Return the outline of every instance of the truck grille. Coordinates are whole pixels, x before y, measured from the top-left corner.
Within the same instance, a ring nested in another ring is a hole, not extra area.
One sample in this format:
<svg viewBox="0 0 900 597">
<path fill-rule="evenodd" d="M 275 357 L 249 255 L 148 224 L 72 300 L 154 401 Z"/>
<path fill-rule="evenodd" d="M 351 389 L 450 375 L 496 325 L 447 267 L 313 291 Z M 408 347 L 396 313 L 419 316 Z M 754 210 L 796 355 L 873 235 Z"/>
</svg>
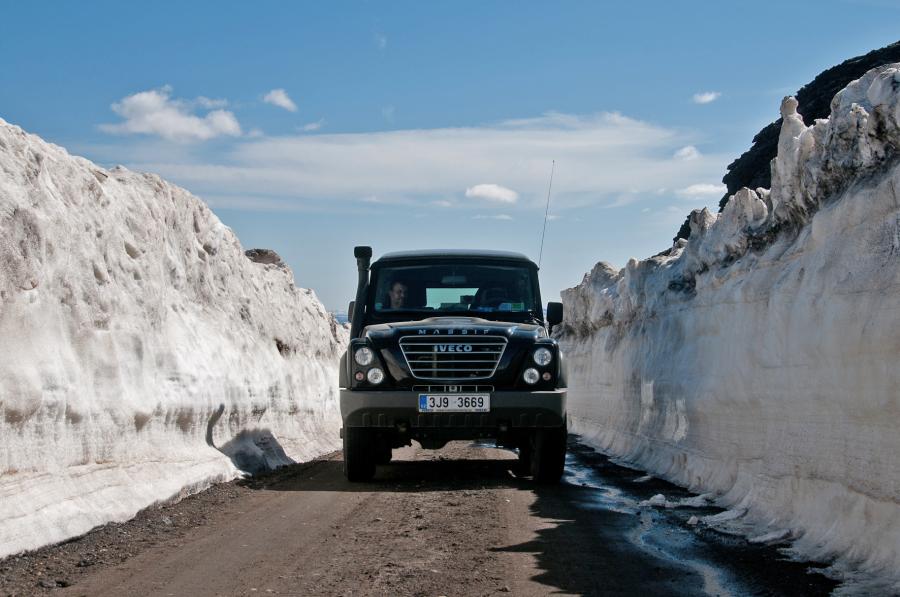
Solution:
<svg viewBox="0 0 900 597">
<path fill-rule="evenodd" d="M 444 384 L 434 385 L 431 384 L 427 385 L 414 385 L 412 388 L 413 392 L 422 393 L 460 393 L 464 394 L 469 393 L 493 393 L 495 389 L 493 385 L 471 385 L 451 384 L 453 385 Z"/>
<path fill-rule="evenodd" d="M 412 374 L 416 379 L 467 380 L 490 378 L 496 370 L 507 343 L 506 338 L 501 336 L 479 336 L 467 337 L 455 336 L 413 336 L 405 337 L 400 340 L 400 347 Z"/>
</svg>

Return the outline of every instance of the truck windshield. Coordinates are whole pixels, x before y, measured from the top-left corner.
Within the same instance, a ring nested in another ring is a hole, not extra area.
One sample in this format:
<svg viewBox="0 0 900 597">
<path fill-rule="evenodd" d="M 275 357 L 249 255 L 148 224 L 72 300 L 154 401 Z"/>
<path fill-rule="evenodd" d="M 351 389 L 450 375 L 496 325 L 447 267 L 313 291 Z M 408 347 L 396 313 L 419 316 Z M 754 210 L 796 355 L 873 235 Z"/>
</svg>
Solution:
<svg viewBox="0 0 900 597">
<path fill-rule="evenodd" d="M 498 312 L 540 313 L 540 306 L 536 301 L 534 275 L 530 267 L 512 265 L 457 264 L 430 264 L 381 267 L 374 271 L 376 279 L 374 285 L 374 309 L 378 312 L 402 311 L 491 313 Z"/>
</svg>

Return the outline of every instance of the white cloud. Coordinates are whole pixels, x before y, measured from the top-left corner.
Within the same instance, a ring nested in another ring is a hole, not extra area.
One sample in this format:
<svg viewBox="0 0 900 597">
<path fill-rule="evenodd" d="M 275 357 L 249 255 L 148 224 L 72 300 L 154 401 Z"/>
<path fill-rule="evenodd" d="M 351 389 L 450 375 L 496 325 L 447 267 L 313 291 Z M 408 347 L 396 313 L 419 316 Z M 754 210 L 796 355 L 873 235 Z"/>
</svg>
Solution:
<svg viewBox="0 0 900 597">
<path fill-rule="evenodd" d="M 518 193 L 511 189 L 492 183 L 483 183 L 467 188 L 464 195 L 469 198 L 473 198 L 502 203 L 515 203 L 519 197 Z"/>
<path fill-rule="evenodd" d="M 712 102 L 718 99 L 721 95 L 721 93 L 716 91 L 707 91 L 705 92 L 700 92 L 693 95 L 692 101 L 697 104 L 707 104 Z"/>
<path fill-rule="evenodd" d="M 323 118 L 316 121 L 305 124 L 299 129 L 303 132 L 311 132 L 319 130 L 323 127 L 326 121 Z"/>
<path fill-rule="evenodd" d="M 228 101 L 224 99 L 213 99 L 202 96 L 198 96 L 194 101 L 195 104 L 203 108 L 210 109 L 224 108 L 228 105 Z"/>
<path fill-rule="evenodd" d="M 490 219 L 488 220 L 493 220 L 508 221 L 513 219 L 512 216 L 506 214 L 486 215 L 479 215 L 472 216 L 472 219 L 481 220 Z"/>
<path fill-rule="evenodd" d="M 452 205 L 454 204 L 450 201 L 446 200 L 434 200 L 436 201 L 432 201 L 432 205 L 434 205 L 438 207 L 447 208 L 454 206 Z"/>
<path fill-rule="evenodd" d="M 247 195 L 236 196 L 204 194 L 202 198 L 212 209 L 227 209 L 243 211 L 268 212 L 321 212 L 322 210 L 313 205 L 291 201 L 287 199 L 273 199 L 266 197 Z"/>
<path fill-rule="evenodd" d="M 701 155 L 697 148 L 692 145 L 688 145 L 677 150 L 673 155 L 675 159 L 687 161 L 692 160 L 699 159 Z"/>
<path fill-rule="evenodd" d="M 204 117 L 193 114 L 194 106 L 209 107 L 220 105 L 223 100 L 211 100 L 202 97 L 191 101 L 171 99 L 171 86 L 165 86 L 159 89 L 140 92 L 126 97 L 111 106 L 112 110 L 124 119 L 122 123 L 100 125 L 101 130 L 114 134 L 142 134 L 159 136 L 168 140 L 183 142 L 208 140 L 220 136 L 241 136 L 241 127 L 233 113 L 220 109 L 211 110 Z"/>
<path fill-rule="evenodd" d="M 612 209 L 626 206 L 638 202 L 643 198 L 645 194 L 632 190 L 630 190 L 612 198 L 599 206 L 605 209 Z"/>
<path fill-rule="evenodd" d="M 715 196 L 721 196 L 727 191 L 727 187 L 723 184 L 697 183 L 675 191 L 678 196 L 684 198 L 697 198 Z"/>
<path fill-rule="evenodd" d="M 202 196 L 266 197 L 274 207 L 277 201 L 335 206 L 334 201 L 355 201 L 371 195 L 390 199 L 390 204 L 416 204 L 439 210 L 432 202 L 442 200 L 470 206 L 476 199 L 465 198 L 465 190 L 477 182 L 495 181 L 519 194 L 515 204 L 523 209 L 545 209 L 550 160 L 556 160 L 552 201 L 554 213 L 589 205 L 619 206 L 656 196 L 658 189 L 683 189 L 699 181 L 719 180 L 732 156 L 725 154 L 704 154 L 686 161 L 672 159 L 673 154 L 694 141 L 694 135 L 681 129 L 669 129 L 616 114 L 577 115 L 551 113 L 539 117 L 470 127 L 399 130 L 359 133 L 303 134 L 242 140 L 221 153 L 181 152 L 175 155 L 146 141 L 126 148 L 121 145 L 95 149 L 91 158 L 126 164 L 131 169 L 156 172 Z M 500 201 L 489 203 L 496 206 L 511 205 Z"/>
<path fill-rule="evenodd" d="M 298 107 L 283 88 L 277 88 L 268 92 L 263 98 L 264 102 L 284 109 L 290 112 L 296 112 Z"/>
</svg>

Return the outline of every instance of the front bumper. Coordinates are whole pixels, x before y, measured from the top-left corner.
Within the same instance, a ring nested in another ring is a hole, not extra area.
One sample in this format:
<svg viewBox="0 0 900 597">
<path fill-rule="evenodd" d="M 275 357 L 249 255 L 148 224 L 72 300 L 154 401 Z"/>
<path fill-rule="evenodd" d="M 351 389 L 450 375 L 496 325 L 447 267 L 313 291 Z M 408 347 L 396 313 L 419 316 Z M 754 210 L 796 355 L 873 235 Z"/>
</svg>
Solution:
<svg viewBox="0 0 900 597">
<path fill-rule="evenodd" d="M 418 398 L 420 391 L 384 391 L 350 390 L 342 388 L 340 392 L 340 406 L 344 427 L 357 427 L 385 429 L 403 427 L 412 430 L 478 430 L 487 431 L 504 427 L 511 430 L 558 427 L 566 425 L 566 390 L 528 391 L 491 391 L 491 410 L 487 413 L 418 413 Z"/>
</svg>

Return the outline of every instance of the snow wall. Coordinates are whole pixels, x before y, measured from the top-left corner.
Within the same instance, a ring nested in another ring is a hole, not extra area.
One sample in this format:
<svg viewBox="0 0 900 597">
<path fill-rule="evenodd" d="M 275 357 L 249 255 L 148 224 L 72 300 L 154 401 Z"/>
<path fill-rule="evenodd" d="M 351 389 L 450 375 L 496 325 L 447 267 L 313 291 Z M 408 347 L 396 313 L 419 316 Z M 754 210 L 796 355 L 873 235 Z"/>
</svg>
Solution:
<svg viewBox="0 0 900 597">
<path fill-rule="evenodd" d="M 198 198 L 154 175 L 134 173 L 123 168 L 105 170 L 0 120 L 0 557 L 78 535 L 101 523 L 131 518 L 142 507 L 240 475 L 239 469 L 259 469 L 311 457 L 339 448 L 338 361 L 348 336 L 311 291 L 295 287 L 291 271 L 270 254 L 255 262 L 246 256 L 236 236 Z"/>
<path fill-rule="evenodd" d="M 600 262 L 577 287 L 562 292 L 566 318 L 558 335 L 568 358 L 570 428 L 600 449 L 698 492 L 715 492 L 731 512 L 709 524 L 732 518 L 729 527 L 761 536 L 793 538 L 793 548 L 803 556 L 835 562 L 834 570 L 871 572 L 900 589 L 900 263 L 900 64 L 872 70 L 834 96 L 830 118 L 805 127 L 792 97 L 784 99 L 777 159 L 772 161 L 772 189 L 739 190 L 718 216 L 705 210 L 692 213 L 690 241 L 680 240 L 669 252 L 643 261 L 632 260 L 620 272 Z"/>
</svg>

